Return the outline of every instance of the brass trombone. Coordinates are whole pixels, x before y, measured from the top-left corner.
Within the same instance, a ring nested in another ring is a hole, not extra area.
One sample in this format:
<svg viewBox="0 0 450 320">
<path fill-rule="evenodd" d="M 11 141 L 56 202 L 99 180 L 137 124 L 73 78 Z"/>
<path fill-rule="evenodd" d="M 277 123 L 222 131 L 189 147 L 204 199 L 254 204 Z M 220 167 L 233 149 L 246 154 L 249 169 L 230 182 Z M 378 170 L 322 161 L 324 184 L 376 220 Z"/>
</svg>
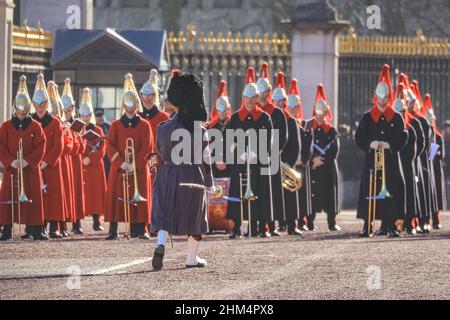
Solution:
<svg viewBox="0 0 450 320">
<path fill-rule="evenodd" d="M 123 175 L 123 198 L 119 198 L 124 204 L 124 211 L 126 227 L 127 238 L 129 239 L 131 235 L 131 206 L 137 207 L 139 202 L 146 202 L 147 200 L 141 195 L 139 191 L 137 171 L 134 142 L 132 138 L 127 138 L 126 143 L 124 156 L 125 158 L 125 162 L 132 166 L 132 172 L 125 172 Z M 131 173 L 133 175 L 134 189 L 134 195 L 130 200 L 130 180 L 129 176 Z"/>
<path fill-rule="evenodd" d="M 382 171 L 382 186 L 380 191 L 378 195 L 379 198 L 389 198 L 392 196 L 391 195 L 387 189 L 386 186 L 385 165 L 385 153 L 384 148 L 381 147 L 376 150 L 375 155 L 375 160 L 376 168 L 378 171 Z"/>
<path fill-rule="evenodd" d="M 12 236 L 15 240 L 14 230 L 15 212 L 14 205 L 17 204 L 18 224 L 19 239 L 21 235 L 21 204 L 26 203 L 32 203 L 32 200 L 27 197 L 25 193 L 24 181 L 23 172 L 23 164 L 24 160 L 23 155 L 23 141 L 20 137 L 18 144 L 17 159 L 19 163 L 17 170 L 17 200 L 14 199 L 14 176 L 12 173 L 10 178 L 11 188 L 11 201 L 7 204 L 11 204 L 11 213 L 12 221 L 11 219 L 12 232 Z"/>
<path fill-rule="evenodd" d="M 392 197 L 388 190 L 386 186 L 385 163 L 385 153 L 384 148 L 380 146 L 375 150 L 374 155 L 374 168 L 370 170 L 369 185 L 368 208 L 368 235 L 372 237 L 373 233 L 374 225 L 376 221 L 376 208 L 377 200 L 381 200 Z M 380 191 L 376 196 L 377 188 L 377 172 L 381 171 L 382 184 Z"/>
<path fill-rule="evenodd" d="M 252 228 L 251 219 L 251 214 L 252 216 L 251 207 L 251 202 L 255 201 L 258 198 L 254 194 L 251 188 L 251 178 L 250 159 L 249 148 L 247 148 L 246 167 L 246 177 L 244 178 L 242 174 L 243 173 L 239 173 L 240 181 L 240 186 L 241 208 L 241 234 L 242 232 L 242 227 L 244 220 L 244 201 L 248 202 L 247 203 L 248 219 L 248 233 L 250 239 L 252 237 L 251 226 Z M 244 194 L 242 193 L 244 184 L 246 185 L 246 189 Z"/>
</svg>

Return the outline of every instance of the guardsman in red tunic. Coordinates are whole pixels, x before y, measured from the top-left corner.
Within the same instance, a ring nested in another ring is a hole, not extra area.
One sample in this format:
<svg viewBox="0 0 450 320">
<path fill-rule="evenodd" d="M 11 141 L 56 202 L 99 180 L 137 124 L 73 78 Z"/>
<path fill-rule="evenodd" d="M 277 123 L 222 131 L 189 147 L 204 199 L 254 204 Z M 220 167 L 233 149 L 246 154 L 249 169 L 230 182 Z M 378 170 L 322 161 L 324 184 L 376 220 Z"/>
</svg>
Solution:
<svg viewBox="0 0 450 320">
<path fill-rule="evenodd" d="M 63 237 L 68 237 L 69 234 L 67 226 L 67 222 L 73 222 L 75 209 L 74 198 L 75 198 L 73 176 L 73 169 L 71 153 L 74 147 L 74 138 L 73 134 L 64 120 L 65 115 L 68 111 L 73 117 L 75 103 L 73 97 L 70 84 L 70 79 L 66 78 L 62 96 L 59 99 L 59 94 L 57 90 L 57 97 L 61 102 L 63 110 L 67 110 L 61 120 L 64 126 L 64 134 L 63 132 L 64 146 L 61 161 L 62 168 L 65 199 L 67 210 L 64 222 L 60 224 L 60 231 Z"/>
<path fill-rule="evenodd" d="M 269 75 L 268 64 L 264 62 L 260 73 L 260 77 L 257 82 L 258 90 L 260 95 L 258 106 L 270 115 L 274 130 L 278 130 L 279 136 L 279 154 L 281 154 L 286 144 L 288 136 L 287 125 L 287 121 L 284 112 L 280 109 L 275 107 L 272 100 L 272 87 L 269 80 Z M 269 233 L 265 232 L 263 225 L 265 225 L 263 220 L 260 229 L 260 235 L 263 237 L 280 236 L 279 231 L 275 229 L 275 219 L 279 222 L 280 226 L 284 226 L 286 218 L 284 210 L 282 184 L 281 172 L 279 169 L 278 172 L 272 172 L 272 181 L 269 187 L 271 196 L 271 200 L 270 204 L 271 208 L 271 221 L 267 221 L 269 228 Z"/>
<path fill-rule="evenodd" d="M 84 132 L 84 128 L 77 132 L 71 130 L 73 138 L 73 148 L 71 152 L 73 185 L 74 194 L 73 201 L 72 224 L 72 232 L 79 235 L 84 233 L 81 227 L 81 221 L 85 216 L 85 198 L 83 174 L 82 155 L 86 148 L 86 146 L 81 136 Z M 64 108 L 64 121 L 70 126 L 75 121 L 73 105 L 71 108 Z"/>
<path fill-rule="evenodd" d="M 26 85 L 26 76 L 21 76 L 17 94 L 13 105 L 14 109 L 11 120 L 5 121 L 0 128 L 0 161 L 5 168 L 3 181 L 0 190 L 0 224 L 5 225 L 1 240 L 10 240 L 13 235 L 13 223 L 26 224 L 27 233 L 24 237 L 31 237 L 35 240 L 49 240 L 43 233 L 44 215 L 42 192 L 42 174 L 39 164 L 45 153 L 45 135 L 39 123 L 33 120 L 29 114 L 32 107 L 32 103 Z M 42 91 L 37 91 L 33 100 L 39 103 L 46 101 Z"/>
<path fill-rule="evenodd" d="M 34 102 L 36 113 L 32 115 L 33 119 L 40 123 L 44 131 L 46 138 L 46 152 L 40 164 L 43 178 L 43 193 L 45 222 L 50 224 L 50 238 L 56 239 L 63 238 L 59 230 L 59 223 L 64 222 L 67 209 L 65 203 L 61 165 L 61 158 L 64 145 L 63 135 L 64 127 L 57 117 L 52 115 L 49 110 L 53 113 L 59 115 L 60 111 L 56 96 L 56 87 L 54 81 L 48 82 L 48 99 L 40 103 Z M 39 74 L 36 89 L 45 91 L 43 84 L 43 76 Z"/>
<path fill-rule="evenodd" d="M 143 111 L 138 114 L 144 119 L 148 121 L 151 127 L 152 132 L 153 140 L 156 141 L 156 129 L 159 124 L 170 119 L 170 115 L 158 108 L 160 103 L 159 99 L 158 86 L 158 71 L 154 69 L 151 70 L 150 79 L 142 87 L 140 91 L 140 95 L 142 100 L 143 107 Z"/>
<path fill-rule="evenodd" d="M 166 121 L 170 119 L 169 114 L 159 109 L 160 102 L 159 98 L 158 77 L 158 72 L 156 69 L 152 69 L 150 73 L 150 77 L 148 81 L 141 87 L 140 94 L 141 98 L 143 107 L 143 111 L 139 113 L 142 119 L 146 120 L 150 125 L 152 133 L 153 140 L 151 145 L 156 145 L 156 136 L 157 128 L 159 124 Z M 156 175 L 156 167 L 151 165 L 150 169 L 151 173 L 152 185 Z M 155 150 L 149 150 L 148 160 L 151 160 L 151 154 L 155 152 Z M 151 226 L 148 226 L 148 230 L 150 230 Z"/>
<path fill-rule="evenodd" d="M 131 74 L 127 74 L 125 82 L 121 108 L 124 112 L 121 118 L 113 122 L 111 126 L 107 141 L 107 152 L 108 156 L 111 160 L 111 170 L 108 179 L 105 221 L 110 222 L 110 228 L 108 240 L 113 240 L 118 238 L 118 223 L 126 221 L 125 211 L 124 188 L 129 190 L 131 223 L 131 233 L 133 237 L 139 237 L 143 239 L 150 239 L 149 235 L 145 232 L 145 228 L 150 222 L 150 215 L 152 186 L 147 158 L 148 150 L 153 150 L 153 140 L 150 126 L 148 122 L 143 120 L 138 114 L 141 107 L 141 101 L 134 85 L 133 79 Z M 135 157 L 135 161 L 126 161 L 125 152 L 128 140 L 128 147 L 132 147 Z M 132 201 L 138 190 L 142 198 L 141 201 Z M 129 184 L 128 188 L 123 182 L 124 175 L 128 175 Z M 134 181 L 135 177 L 138 181 L 138 189 L 136 191 Z"/>
<path fill-rule="evenodd" d="M 275 106 L 284 112 L 287 122 L 288 139 L 281 155 L 282 162 L 294 170 L 297 170 L 296 166 L 300 165 L 301 159 L 301 143 L 300 128 L 297 119 L 297 108 L 288 109 L 288 97 L 286 93 L 285 77 L 283 72 L 278 72 L 277 78 L 273 95 L 273 99 Z M 302 235 L 302 232 L 296 226 L 296 219 L 300 221 L 299 192 L 300 184 L 296 185 L 293 184 L 282 189 L 283 193 L 283 201 L 286 218 L 287 231 L 289 235 Z M 297 180 L 299 184 L 301 181 Z M 294 106 L 297 107 L 298 103 Z"/>
<path fill-rule="evenodd" d="M 408 133 L 403 118 L 392 107 L 394 99 L 394 95 L 391 85 L 389 65 L 384 64 L 373 99 L 374 106 L 363 115 L 355 134 L 355 140 L 360 149 L 364 151 L 365 155 L 359 191 L 359 199 L 356 218 L 364 220 L 364 227 L 361 236 L 368 237 L 372 235 L 374 227 L 373 221 L 377 219 L 382 221 L 382 229 L 380 234 L 388 234 L 392 237 L 399 237 L 398 227 L 399 221 L 404 219 L 406 214 L 405 191 L 405 183 L 400 156 L 400 151 L 407 145 Z M 376 150 L 383 155 L 382 166 L 377 165 L 379 157 L 375 157 Z M 374 210 L 374 200 L 376 201 Z"/>
<path fill-rule="evenodd" d="M 430 152 L 430 167 L 433 173 L 434 179 L 435 203 L 434 209 L 432 213 L 432 219 L 433 229 L 438 230 L 442 228 L 440 220 L 440 211 L 444 211 L 447 209 L 445 176 L 442 162 L 445 156 L 444 143 L 443 138 L 436 125 L 436 118 L 434 113 L 431 98 L 431 96 L 428 92 L 424 97 L 424 113 L 426 118 L 433 130 L 433 143 Z M 437 150 L 435 153 L 433 149 Z"/>
<path fill-rule="evenodd" d="M 337 131 L 329 121 L 332 119 L 331 107 L 325 94 L 325 90 L 323 85 L 319 84 L 317 90 L 313 114 L 313 118 L 308 122 L 307 126 L 313 130 L 314 139 L 313 152 L 311 163 L 311 194 L 312 214 L 308 216 L 307 222 L 307 226 L 310 231 L 315 231 L 314 222 L 317 213 L 324 212 L 327 214 L 328 227 L 329 231 L 340 231 L 341 229 L 336 223 L 336 216 L 340 212 L 339 195 L 339 172 L 337 163 L 337 159 L 340 149 L 339 136 Z"/>
<path fill-rule="evenodd" d="M 206 125 L 207 129 L 219 129 L 222 133 L 222 139 L 223 145 L 226 149 L 226 144 L 225 139 L 226 135 L 225 131 L 231 118 L 232 110 L 227 94 L 226 86 L 227 84 L 225 80 L 223 80 L 219 83 L 219 87 L 217 91 L 217 99 L 215 104 L 211 111 L 211 121 Z M 229 172 L 225 164 L 225 149 L 222 152 L 222 161 L 218 161 L 212 167 L 213 178 L 218 178 L 229 177 Z M 214 153 L 213 156 L 217 156 Z"/>
<path fill-rule="evenodd" d="M 85 140 L 86 148 L 83 154 L 83 172 L 85 199 L 85 207 L 86 215 L 92 215 L 93 219 L 93 227 L 94 231 L 103 231 L 100 221 L 100 216 L 105 215 L 106 185 L 106 177 L 103 159 L 106 152 L 106 145 L 103 131 L 100 127 L 95 125 L 93 111 L 89 87 L 83 90 L 83 95 L 79 110 L 80 119 L 87 124 L 86 129 Z"/>
</svg>

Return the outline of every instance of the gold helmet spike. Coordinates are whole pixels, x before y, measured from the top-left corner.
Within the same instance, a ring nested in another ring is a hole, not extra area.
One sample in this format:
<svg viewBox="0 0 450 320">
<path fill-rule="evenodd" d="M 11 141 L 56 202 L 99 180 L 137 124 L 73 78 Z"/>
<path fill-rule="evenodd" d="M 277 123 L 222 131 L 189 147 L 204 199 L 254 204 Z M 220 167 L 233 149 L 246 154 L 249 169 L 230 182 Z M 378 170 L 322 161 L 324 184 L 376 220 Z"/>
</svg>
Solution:
<svg viewBox="0 0 450 320">
<path fill-rule="evenodd" d="M 32 100 L 33 102 L 37 104 L 41 104 L 49 100 L 49 98 L 45 83 L 44 77 L 42 73 L 41 73 L 37 75 L 37 80 L 34 93 Z"/>
<path fill-rule="evenodd" d="M 88 88 L 84 88 L 82 98 L 79 109 L 79 115 L 87 117 L 93 114 L 94 110 L 93 109 L 91 97 L 91 90 Z M 92 124 L 93 122 L 94 116 L 93 118 L 92 116 L 90 120 Z"/>
<path fill-rule="evenodd" d="M 13 108 L 12 113 L 14 114 L 16 109 L 18 109 L 23 112 L 29 113 L 31 110 L 33 105 L 30 97 L 28 91 L 26 83 L 26 76 L 22 75 L 20 78 L 20 80 L 15 99 L 13 104 Z"/>
<path fill-rule="evenodd" d="M 150 83 L 154 84 L 156 87 L 158 83 L 158 71 L 156 69 L 152 69 L 150 75 Z"/>
<path fill-rule="evenodd" d="M 53 81 L 49 81 L 47 85 L 47 87 L 49 98 L 49 104 L 47 109 L 50 109 L 50 113 L 60 117 L 62 112 L 61 105 L 61 103 L 57 100 L 60 100 L 58 92 L 58 88 L 55 82 Z"/>
<path fill-rule="evenodd" d="M 141 105 L 141 101 L 138 94 L 134 84 L 133 77 L 130 73 L 129 73 L 125 75 L 125 79 L 121 106 L 121 113 L 123 113 L 126 105 L 129 108 L 133 108 L 137 107 L 140 112 L 142 108 Z"/>
<path fill-rule="evenodd" d="M 64 86 L 63 93 L 61 97 L 62 102 L 64 110 L 74 106 L 75 104 L 71 88 L 71 80 L 70 78 L 66 78 L 64 81 Z"/>
</svg>

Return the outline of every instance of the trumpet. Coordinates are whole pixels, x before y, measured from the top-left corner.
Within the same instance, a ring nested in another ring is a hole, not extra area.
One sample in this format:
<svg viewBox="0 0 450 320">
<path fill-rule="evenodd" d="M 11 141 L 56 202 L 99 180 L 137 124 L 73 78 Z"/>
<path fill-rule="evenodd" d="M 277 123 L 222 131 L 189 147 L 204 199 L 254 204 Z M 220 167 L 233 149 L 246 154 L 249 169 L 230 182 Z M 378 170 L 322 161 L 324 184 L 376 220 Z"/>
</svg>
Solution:
<svg viewBox="0 0 450 320">
<path fill-rule="evenodd" d="M 288 191 L 293 192 L 300 190 L 303 185 L 303 177 L 302 173 L 297 171 L 286 163 L 282 162 L 281 165 L 282 183 L 282 187 Z"/>
</svg>

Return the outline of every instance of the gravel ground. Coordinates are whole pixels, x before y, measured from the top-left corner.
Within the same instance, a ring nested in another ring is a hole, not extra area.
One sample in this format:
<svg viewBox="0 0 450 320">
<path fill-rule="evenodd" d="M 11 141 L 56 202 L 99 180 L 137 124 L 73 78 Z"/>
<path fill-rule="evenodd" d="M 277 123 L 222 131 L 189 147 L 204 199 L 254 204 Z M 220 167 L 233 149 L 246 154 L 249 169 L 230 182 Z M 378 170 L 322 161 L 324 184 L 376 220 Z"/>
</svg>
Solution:
<svg viewBox="0 0 450 320">
<path fill-rule="evenodd" d="M 443 215 L 443 230 L 434 231 L 430 234 L 396 239 L 381 237 L 362 239 L 357 236 L 362 226 L 361 222 L 355 219 L 355 212 L 343 212 L 340 217 L 341 233 L 329 233 L 326 228 L 325 215 L 319 215 L 316 232 L 305 233 L 302 237 L 284 236 L 278 238 L 243 240 L 230 240 L 224 235 L 208 235 L 201 244 L 199 255 L 207 260 L 209 264 L 205 269 L 184 269 L 186 241 L 183 237 L 174 238 L 174 249 L 167 248 L 164 269 L 159 272 L 153 272 L 151 266 L 154 241 L 132 240 L 121 239 L 117 241 L 109 242 L 103 240 L 106 234 L 93 234 L 89 220 L 84 223 L 85 235 L 45 242 L 23 241 L 12 241 L 0 244 L 0 299 L 216 299 L 412 299 L 450 299 L 450 215 Z"/>
</svg>

